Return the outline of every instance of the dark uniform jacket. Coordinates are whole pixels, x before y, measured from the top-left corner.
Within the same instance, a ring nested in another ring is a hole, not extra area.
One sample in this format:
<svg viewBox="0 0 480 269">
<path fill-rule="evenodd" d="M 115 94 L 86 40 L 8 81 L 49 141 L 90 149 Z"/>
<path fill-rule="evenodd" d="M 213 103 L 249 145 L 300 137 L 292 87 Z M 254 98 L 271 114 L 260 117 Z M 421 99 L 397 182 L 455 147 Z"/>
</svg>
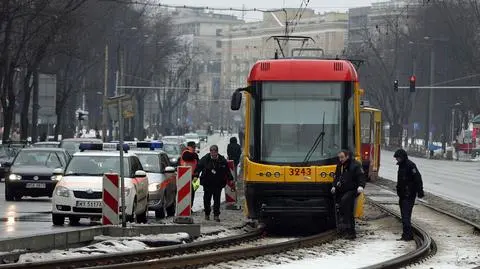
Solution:
<svg viewBox="0 0 480 269">
<path fill-rule="evenodd" d="M 202 157 L 196 169 L 194 174 L 198 175 L 201 171 L 200 182 L 201 185 L 207 188 L 222 188 L 226 186 L 227 180 L 233 180 L 233 176 L 232 176 L 226 160 L 223 156 L 219 154 L 216 160 L 212 159 L 209 153 Z"/>
<path fill-rule="evenodd" d="M 366 181 L 365 176 L 362 169 L 362 165 L 351 157 L 349 158 L 344 165 L 340 164 L 336 166 L 335 179 L 333 185 L 338 193 L 344 193 L 350 191 L 357 191 L 357 188 L 360 186 L 364 188 Z"/>
<path fill-rule="evenodd" d="M 423 189 L 423 184 L 421 175 L 416 166 L 415 163 L 408 159 L 407 153 L 402 149 L 395 151 L 395 157 L 399 156 L 402 160 L 401 162 L 397 163 L 399 167 L 397 177 L 397 184 L 396 188 L 398 196 L 401 198 L 415 198 L 418 194 L 420 198 L 424 196 Z"/>
<path fill-rule="evenodd" d="M 230 143 L 227 147 L 227 153 L 228 159 L 233 160 L 236 167 L 239 164 L 241 155 L 241 148 L 237 141 L 236 137 L 232 137 L 231 139 L 230 137 Z"/>
</svg>

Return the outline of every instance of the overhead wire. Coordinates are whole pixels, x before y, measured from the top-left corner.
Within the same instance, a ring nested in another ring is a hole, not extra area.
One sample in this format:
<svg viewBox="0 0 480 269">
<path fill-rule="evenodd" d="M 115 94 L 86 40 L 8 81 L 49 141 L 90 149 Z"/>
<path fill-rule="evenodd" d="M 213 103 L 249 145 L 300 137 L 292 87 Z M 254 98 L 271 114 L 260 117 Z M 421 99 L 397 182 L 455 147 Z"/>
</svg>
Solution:
<svg viewBox="0 0 480 269">
<path fill-rule="evenodd" d="M 135 1 L 123 0 L 99 0 L 106 2 L 113 2 L 121 4 L 134 5 L 143 5 L 157 7 L 172 8 L 185 9 L 200 10 L 223 11 L 227 11 L 250 12 L 268 12 L 281 11 L 284 9 L 253 8 L 246 8 L 224 7 L 201 6 L 178 5 L 165 4 L 159 3 L 144 2 L 133 0 Z"/>
</svg>

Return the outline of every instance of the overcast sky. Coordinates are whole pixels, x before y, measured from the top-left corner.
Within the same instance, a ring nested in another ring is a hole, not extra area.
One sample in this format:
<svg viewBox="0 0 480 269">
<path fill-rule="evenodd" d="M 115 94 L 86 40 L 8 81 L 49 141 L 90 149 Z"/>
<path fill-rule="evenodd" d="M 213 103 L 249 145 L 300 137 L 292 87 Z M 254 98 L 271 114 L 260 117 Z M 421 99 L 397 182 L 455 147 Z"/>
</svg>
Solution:
<svg viewBox="0 0 480 269">
<path fill-rule="evenodd" d="M 302 0 L 239 0 L 235 1 L 215 0 L 161 0 L 160 3 L 174 5 L 205 6 L 227 8 L 242 8 L 242 5 L 245 5 L 245 8 L 258 8 L 271 9 L 287 7 L 300 7 Z M 309 7 L 314 9 L 318 12 L 329 11 L 345 11 L 349 8 L 353 7 L 366 6 L 373 2 L 377 2 L 377 0 L 310 0 L 308 6 Z M 245 19 L 250 20 L 260 19 L 262 15 L 258 12 L 247 12 L 245 15 Z M 236 13 L 228 12 L 233 15 L 242 15 L 238 12 Z"/>
</svg>

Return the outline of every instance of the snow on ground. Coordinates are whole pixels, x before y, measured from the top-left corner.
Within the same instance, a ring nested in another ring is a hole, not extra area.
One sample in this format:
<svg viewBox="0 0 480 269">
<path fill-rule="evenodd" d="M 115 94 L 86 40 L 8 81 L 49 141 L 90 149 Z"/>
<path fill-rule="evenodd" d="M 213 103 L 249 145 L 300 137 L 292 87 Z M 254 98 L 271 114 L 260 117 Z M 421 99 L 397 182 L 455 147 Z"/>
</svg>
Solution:
<svg viewBox="0 0 480 269">
<path fill-rule="evenodd" d="M 478 162 L 462 162 L 442 160 L 438 160 L 410 157 L 416 164 L 422 176 L 425 190 L 436 195 L 440 196 L 469 205 L 480 210 L 480 199 L 477 192 L 480 188 L 480 167 Z M 396 181 L 398 167 L 393 157 L 393 152 L 381 150 L 381 164 L 379 172 L 380 177 Z"/>
<path fill-rule="evenodd" d="M 116 253 L 123 252 L 146 249 L 150 248 L 144 243 L 137 240 L 107 240 L 95 244 L 84 247 L 67 250 L 53 250 L 49 252 L 45 253 L 29 253 L 20 255 L 18 263 L 33 262 L 71 258 L 78 257 L 82 257 L 94 255 L 98 255 L 110 253 Z"/>
<path fill-rule="evenodd" d="M 186 241 L 190 239 L 190 237 L 188 233 L 180 232 L 179 233 L 167 234 L 155 234 L 143 235 L 132 237 L 121 237 L 101 236 L 97 236 L 93 239 L 97 241 L 118 240 L 135 240 L 143 242 L 156 242 L 161 241 L 176 242 L 181 243 Z"/>
<path fill-rule="evenodd" d="M 303 269 L 312 268 L 358 268 L 364 266 L 371 265 L 399 256 L 415 249 L 415 242 L 395 241 L 400 237 L 401 227 L 398 221 L 380 212 L 375 208 L 366 204 L 366 218 L 357 222 L 357 232 L 358 238 L 353 241 L 341 239 L 328 244 L 308 248 L 296 249 L 283 253 L 263 256 L 255 259 L 239 260 L 206 267 L 207 268 L 273 268 L 299 268 Z"/>
<path fill-rule="evenodd" d="M 480 265 L 480 236 L 474 234 L 473 229 L 470 225 L 438 212 L 421 205 L 417 204 L 414 208 L 412 217 L 414 222 L 431 235 L 436 244 L 437 248 L 437 254 L 419 265 L 413 266 L 412 268 L 428 269 L 433 268 L 437 269 L 440 268 L 450 269 L 471 268 Z M 369 198 L 379 202 L 384 202 L 386 207 L 399 213 L 399 208 L 397 204 L 392 204 L 392 202 L 396 202 L 398 198 L 394 192 L 371 184 L 366 190 L 366 194 Z"/>
<path fill-rule="evenodd" d="M 100 242 L 83 247 L 75 248 L 67 250 L 54 250 L 44 253 L 28 253 L 20 255 L 18 263 L 33 262 L 44 261 L 86 256 L 133 251 L 145 249 L 149 249 L 148 243 L 169 241 L 168 242 L 182 243 L 189 239 L 189 235 L 186 233 L 177 233 L 173 234 L 144 235 L 133 237 L 120 237 L 96 236 L 94 239 Z"/>
</svg>

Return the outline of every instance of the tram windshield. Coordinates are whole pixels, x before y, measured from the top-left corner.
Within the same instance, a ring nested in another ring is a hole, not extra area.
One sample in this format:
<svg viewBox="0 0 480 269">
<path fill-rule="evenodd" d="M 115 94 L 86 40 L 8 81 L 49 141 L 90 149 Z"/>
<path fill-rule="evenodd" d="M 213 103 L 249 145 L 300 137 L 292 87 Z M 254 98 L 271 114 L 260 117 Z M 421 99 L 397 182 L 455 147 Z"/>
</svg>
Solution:
<svg viewBox="0 0 480 269">
<path fill-rule="evenodd" d="M 289 163 L 316 162 L 336 158 L 336 155 L 341 148 L 341 141 L 342 133 L 347 131 L 342 129 L 342 95 L 344 94 L 345 84 L 341 82 L 267 82 L 262 85 L 261 120 L 262 125 L 261 136 L 261 161 L 272 163 Z M 319 143 L 315 148 L 314 144 L 318 137 Z M 313 151 L 309 157 L 309 151 Z"/>
</svg>

